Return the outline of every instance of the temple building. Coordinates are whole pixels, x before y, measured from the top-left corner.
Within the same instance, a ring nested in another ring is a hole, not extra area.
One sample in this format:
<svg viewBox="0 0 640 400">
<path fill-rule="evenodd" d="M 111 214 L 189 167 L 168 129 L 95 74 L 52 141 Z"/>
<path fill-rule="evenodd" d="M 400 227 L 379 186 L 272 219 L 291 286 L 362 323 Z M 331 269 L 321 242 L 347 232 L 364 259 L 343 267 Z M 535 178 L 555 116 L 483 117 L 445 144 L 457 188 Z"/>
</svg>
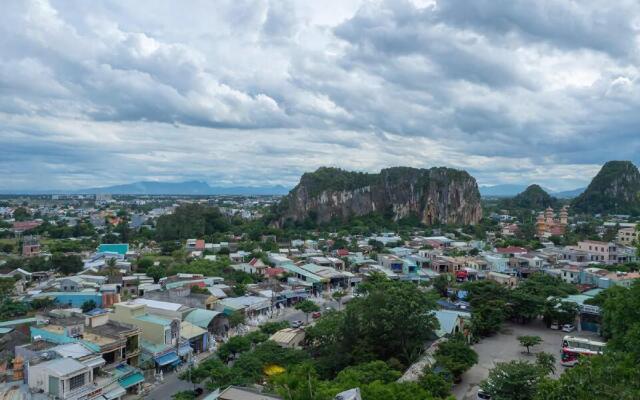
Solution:
<svg viewBox="0 0 640 400">
<path fill-rule="evenodd" d="M 549 207 L 543 212 L 539 212 L 536 222 L 536 233 L 538 237 L 561 236 L 565 233 L 568 222 L 568 207 L 564 206 L 558 214 L 557 217 L 553 209 Z"/>
</svg>

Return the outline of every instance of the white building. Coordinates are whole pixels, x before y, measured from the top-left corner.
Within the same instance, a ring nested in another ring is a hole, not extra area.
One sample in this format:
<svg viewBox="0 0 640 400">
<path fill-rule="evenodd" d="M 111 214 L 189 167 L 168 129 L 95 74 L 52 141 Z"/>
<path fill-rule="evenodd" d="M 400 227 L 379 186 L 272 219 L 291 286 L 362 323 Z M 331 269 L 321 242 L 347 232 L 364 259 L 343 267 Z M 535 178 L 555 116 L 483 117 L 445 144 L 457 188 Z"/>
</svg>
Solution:
<svg viewBox="0 0 640 400">
<path fill-rule="evenodd" d="M 40 390 L 48 394 L 52 397 L 65 400 L 86 398 L 97 388 L 93 384 L 93 370 L 86 365 L 71 358 L 59 358 L 54 360 L 43 362 L 30 366 L 28 370 L 28 384 L 31 389 Z"/>
</svg>

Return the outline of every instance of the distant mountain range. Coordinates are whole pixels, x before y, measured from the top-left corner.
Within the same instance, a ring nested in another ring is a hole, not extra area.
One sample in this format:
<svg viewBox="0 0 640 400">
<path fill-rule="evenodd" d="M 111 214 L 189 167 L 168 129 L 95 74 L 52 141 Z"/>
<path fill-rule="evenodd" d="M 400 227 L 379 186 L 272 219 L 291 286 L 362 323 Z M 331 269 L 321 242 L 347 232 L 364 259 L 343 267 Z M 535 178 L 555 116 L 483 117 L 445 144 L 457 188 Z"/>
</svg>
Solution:
<svg viewBox="0 0 640 400">
<path fill-rule="evenodd" d="M 211 186 L 207 183 L 202 181 L 168 182 L 143 181 L 127 184 L 111 186 L 67 191 L 59 190 L 28 190 L 4 191 L 0 192 L 4 194 L 103 194 L 126 195 L 284 195 L 288 193 L 289 189 L 281 185 L 271 186 L 245 186 L 225 187 Z"/>
<path fill-rule="evenodd" d="M 291 189 L 281 185 L 269 186 L 211 186 L 205 181 L 195 181 L 172 182 L 142 181 L 128 184 L 73 190 L 41 189 L 23 190 L 0 190 L 0 194 L 24 194 L 29 195 L 64 194 L 105 194 L 128 195 L 287 195 Z M 513 197 L 526 190 L 527 185 L 511 184 L 502 184 L 491 186 L 480 186 L 479 190 L 482 197 Z M 550 195 L 561 199 L 578 197 L 586 188 L 578 188 L 574 190 L 555 192 L 545 189 Z"/>
<path fill-rule="evenodd" d="M 527 189 L 528 185 L 510 184 L 499 184 L 501 185 L 487 186 L 483 186 L 479 187 L 480 192 L 482 197 L 513 197 L 523 192 Z M 573 198 L 579 196 L 586 188 L 579 188 L 571 190 L 555 192 L 545 188 L 542 188 L 552 196 L 560 199 Z"/>
</svg>

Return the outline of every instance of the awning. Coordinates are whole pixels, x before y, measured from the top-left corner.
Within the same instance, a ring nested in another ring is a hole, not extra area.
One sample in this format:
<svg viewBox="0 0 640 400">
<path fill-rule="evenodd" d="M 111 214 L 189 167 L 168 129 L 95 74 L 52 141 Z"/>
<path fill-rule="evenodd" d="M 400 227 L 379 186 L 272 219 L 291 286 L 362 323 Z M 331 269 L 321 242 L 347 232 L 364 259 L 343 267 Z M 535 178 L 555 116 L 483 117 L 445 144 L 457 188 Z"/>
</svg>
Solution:
<svg viewBox="0 0 640 400">
<path fill-rule="evenodd" d="M 103 397 L 107 399 L 108 400 L 116 399 L 126 394 L 126 390 L 119 383 L 118 385 L 114 385 L 114 388 L 103 394 Z"/>
<path fill-rule="evenodd" d="M 184 345 L 181 345 L 178 350 L 178 355 L 180 356 L 184 356 L 188 354 L 193 352 L 193 350 L 188 343 Z"/>
<path fill-rule="evenodd" d="M 160 366 L 163 366 L 174 362 L 179 359 L 176 353 L 177 352 L 171 352 L 162 356 L 155 358 L 155 362 Z"/>
<path fill-rule="evenodd" d="M 119 382 L 122 387 L 122 388 L 126 389 L 144 381 L 144 377 L 141 373 L 137 372 L 131 375 L 130 375 L 123 379 L 119 380 Z"/>
</svg>

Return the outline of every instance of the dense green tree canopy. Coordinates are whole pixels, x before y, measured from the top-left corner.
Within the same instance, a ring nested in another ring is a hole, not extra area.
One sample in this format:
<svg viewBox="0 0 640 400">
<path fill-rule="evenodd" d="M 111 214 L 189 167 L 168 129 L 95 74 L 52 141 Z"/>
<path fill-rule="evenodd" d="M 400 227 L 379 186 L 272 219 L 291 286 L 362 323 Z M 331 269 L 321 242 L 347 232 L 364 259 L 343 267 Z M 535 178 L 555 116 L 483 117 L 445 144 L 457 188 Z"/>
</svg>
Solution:
<svg viewBox="0 0 640 400">
<path fill-rule="evenodd" d="M 448 370 L 456 380 L 460 378 L 462 374 L 478 362 L 478 354 L 469 346 L 464 337 L 458 335 L 445 342 L 440 344 L 435 354 L 436 363 Z"/>
<path fill-rule="evenodd" d="M 195 204 L 187 204 L 179 206 L 175 209 L 174 213 L 162 216 L 157 220 L 156 227 L 156 236 L 159 241 L 182 240 L 190 238 L 201 238 L 206 235 L 211 235 L 216 233 L 229 231 L 230 226 L 228 220 L 217 208 Z"/>
<path fill-rule="evenodd" d="M 634 400 L 640 398 L 640 371 L 638 367 L 637 360 L 634 356 L 621 353 L 611 353 L 603 356 L 591 357 L 581 360 L 579 365 L 571 369 L 566 369 L 558 380 L 546 378 L 539 385 L 535 400 Z"/>
<path fill-rule="evenodd" d="M 54 268 L 55 268 L 60 272 L 65 275 L 74 274 L 81 271 L 83 267 L 83 263 L 81 257 L 78 255 L 73 254 L 71 255 L 65 255 L 60 253 L 56 253 L 52 255 L 51 262 Z"/>
<path fill-rule="evenodd" d="M 492 400 L 532 400 L 536 394 L 538 384 L 548 372 L 539 365 L 524 361 L 513 361 L 509 362 L 498 363 L 490 372 L 488 379 L 481 383 L 481 388 L 492 396 Z"/>
</svg>

